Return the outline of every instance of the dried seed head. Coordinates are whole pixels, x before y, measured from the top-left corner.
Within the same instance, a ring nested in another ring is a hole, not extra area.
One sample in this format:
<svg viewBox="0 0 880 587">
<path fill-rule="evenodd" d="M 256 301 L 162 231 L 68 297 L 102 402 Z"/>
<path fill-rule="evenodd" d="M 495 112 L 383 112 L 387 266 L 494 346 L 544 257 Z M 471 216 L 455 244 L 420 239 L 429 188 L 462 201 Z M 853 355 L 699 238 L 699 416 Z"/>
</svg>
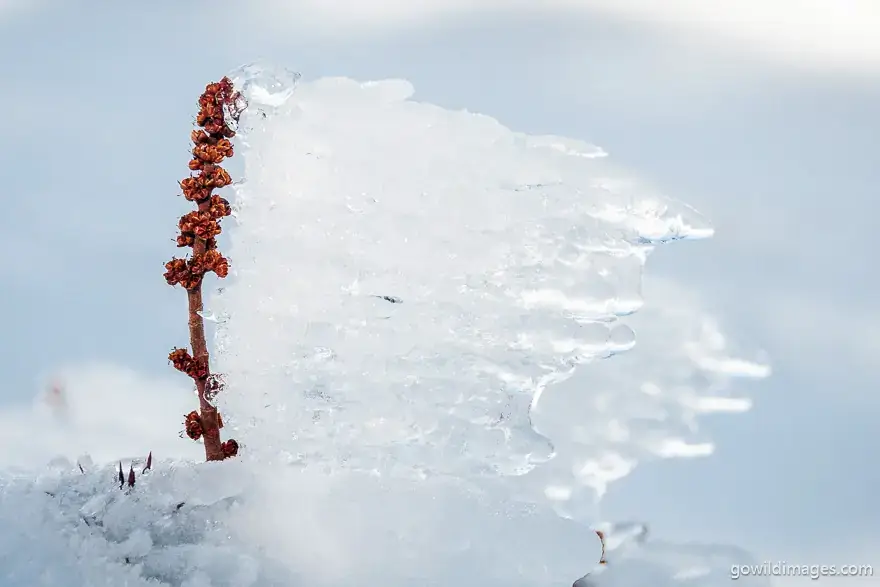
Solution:
<svg viewBox="0 0 880 587">
<path fill-rule="evenodd" d="M 175 348 L 169 355 L 169 359 L 176 369 L 186 374 L 195 380 L 204 379 L 208 377 L 208 361 L 205 357 L 194 358 L 184 349 L 179 349 Z"/>
<path fill-rule="evenodd" d="M 180 248 L 185 247 L 190 247 L 194 246 L 195 242 L 195 238 L 193 234 L 189 233 L 181 233 L 176 239 L 177 246 Z"/>
<path fill-rule="evenodd" d="M 202 427 L 201 419 L 199 415 L 196 411 L 193 411 L 188 414 L 185 417 L 184 423 L 187 436 L 193 440 L 198 441 L 201 437 L 203 432 Z"/>
<path fill-rule="evenodd" d="M 195 380 L 201 380 L 208 377 L 209 371 L 208 361 L 207 357 L 198 357 L 193 360 L 187 372 L 190 377 Z"/>
<path fill-rule="evenodd" d="M 179 221 L 179 228 L 183 237 L 206 239 L 212 238 L 221 233 L 221 229 L 219 224 L 211 213 L 207 211 L 195 211 L 185 214 Z"/>
<path fill-rule="evenodd" d="M 208 211 L 213 218 L 217 220 L 230 215 L 232 211 L 229 201 L 217 195 L 212 195 L 209 201 Z"/>
<path fill-rule="evenodd" d="M 212 144 L 216 143 L 218 139 L 216 139 L 210 136 L 203 130 L 193 130 L 191 133 L 191 139 L 194 144 Z"/>
<path fill-rule="evenodd" d="M 190 169 L 197 170 L 201 169 L 204 164 L 218 164 L 228 157 L 232 157 L 234 153 L 233 145 L 226 137 L 212 142 L 203 141 L 195 143 L 192 151 L 193 159 L 190 163 Z"/>
<path fill-rule="evenodd" d="M 179 259 L 175 258 L 165 264 L 166 271 L 164 277 L 169 285 L 175 285 L 184 281 L 188 277 L 187 263 L 185 259 Z"/>
<path fill-rule="evenodd" d="M 209 198 L 211 194 L 211 190 L 226 187 L 232 183 L 231 177 L 223 168 L 218 165 L 212 164 L 205 164 L 200 167 L 200 173 L 184 179 L 180 182 L 180 186 L 183 192 L 185 198 L 189 201 L 201 202 Z"/>
<path fill-rule="evenodd" d="M 200 202 L 210 197 L 210 189 L 202 187 L 198 182 L 198 176 L 190 176 L 179 183 L 184 196 L 187 201 L 191 201 Z"/>
<path fill-rule="evenodd" d="M 229 263 L 227 259 L 213 247 L 200 255 L 196 255 L 187 260 L 173 259 L 166 264 L 165 278 L 169 285 L 175 285 L 179 284 L 187 290 L 193 290 L 201 284 L 204 274 L 210 271 L 215 273 L 219 278 L 224 278 L 228 275 Z"/>
<path fill-rule="evenodd" d="M 237 122 L 246 104 L 239 92 L 234 91 L 232 83 L 227 76 L 218 82 L 207 85 L 204 92 L 199 99 L 200 110 L 196 119 L 197 124 L 203 127 L 208 134 L 217 137 L 233 137 L 235 133 L 230 124 Z"/>
<path fill-rule="evenodd" d="M 169 360 L 177 370 L 186 373 L 190 370 L 193 359 L 187 350 L 175 347 L 168 355 Z"/>
<path fill-rule="evenodd" d="M 205 188 L 215 188 L 217 189 L 225 187 L 232 183 L 231 177 L 226 170 L 218 165 L 210 164 L 205 164 L 202 169 L 201 172 L 197 178 L 199 185 Z"/>
<path fill-rule="evenodd" d="M 219 278 L 224 278 L 228 275 L 229 265 L 228 261 L 219 251 L 215 250 L 208 250 L 198 258 L 199 266 L 203 268 L 205 272 L 210 271 L 214 272 Z"/>
<path fill-rule="evenodd" d="M 225 458 L 230 458 L 234 457 L 238 454 L 239 446 L 237 442 L 233 439 L 230 439 L 220 444 L 223 451 Z"/>
</svg>

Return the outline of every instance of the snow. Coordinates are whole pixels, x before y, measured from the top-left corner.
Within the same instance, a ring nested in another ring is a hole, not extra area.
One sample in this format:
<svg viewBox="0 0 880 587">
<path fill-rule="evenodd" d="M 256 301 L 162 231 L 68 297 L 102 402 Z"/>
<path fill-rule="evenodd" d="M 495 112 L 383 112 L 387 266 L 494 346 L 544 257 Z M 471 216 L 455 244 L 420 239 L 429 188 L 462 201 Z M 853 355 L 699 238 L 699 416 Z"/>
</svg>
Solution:
<svg viewBox="0 0 880 587">
<path fill-rule="evenodd" d="M 739 380 L 767 377 L 770 367 L 753 356 L 740 356 L 693 294 L 660 282 L 656 304 L 642 298 L 642 271 L 652 250 L 668 242 L 712 236 L 711 226 L 698 212 L 636 181 L 597 147 L 569 138 L 517 134 L 490 117 L 413 101 L 413 87 L 403 79 L 362 83 L 340 77 L 303 83 L 291 72 L 251 63 L 234 74 L 251 102 L 236 139 L 245 177 L 234 188 L 234 219 L 220 244 L 232 261 L 233 273 L 208 299 L 205 315 L 216 325 L 214 364 L 229 384 L 218 399 L 229 434 L 243 445 L 235 462 L 192 464 L 192 448 L 169 448 L 131 488 L 118 488 L 118 458 L 127 472 L 132 456 L 156 446 L 112 439 L 122 426 L 101 426 L 80 402 L 100 384 L 68 397 L 67 428 L 32 450 L 23 467 L 51 449 L 71 459 L 88 450 L 96 462 L 58 460 L 40 472 L 0 472 L 0 583 L 13 587 L 111 585 L 235 586 L 438 585 L 532 586 L 577 585 L 716 585 L 728 582 L 730 565 L 751 563 L 748 553 L 726 546 L 673 544 L 647 537 L 642 523 L 600 524 L 599 503 L 611 484 L 647 459 L 705 456 L 714 448 L 696 426 L 700 414 L 749 410 L 750 400 L 735 393 Z M 164 403 L 137 419 L 144 443 L 153 442 L 150 419 L 166 434 L 184 411 Z M 138 396 L 114 386 L 121 411 L 129 413 Z M 606 531 L 608 564 L 597 568 L 600 546 L 593 527 Z M 15 431 L 49 416 L 21 413 Z"/>
</svg>

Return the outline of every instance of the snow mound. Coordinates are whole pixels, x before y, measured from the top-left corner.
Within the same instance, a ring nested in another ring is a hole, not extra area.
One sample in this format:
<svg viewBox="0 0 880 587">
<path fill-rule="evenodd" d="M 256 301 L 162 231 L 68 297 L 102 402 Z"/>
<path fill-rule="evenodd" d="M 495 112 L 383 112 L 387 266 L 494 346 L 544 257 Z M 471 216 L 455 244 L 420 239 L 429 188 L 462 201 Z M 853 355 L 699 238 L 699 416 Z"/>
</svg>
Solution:
<svg viewBox="0 0 880 587">
<path fill-rule="evenodd" d="M 36 480 L 4 479 L 0 485 L 0 583 L 6 587 L 334 587 L 352 584 L 389 587 L 475 585 L 512 587 L 603 586 L 646 584 L 665 586 L 716 587 L 729 583 L 731 566 L 755 563 L 747 554 L 735 548 L 649 541 L 639 524 L 606 525 L 608 566 L 597 568 L 599 545 L 591 529 L 511 500 L 502 487 L 485 487 L 478 491 L 451 480 L 434 479 L 417 483 L 350 472 L 333 474 L 288 468 L 273 473 L 239 461 L 217 465 L 156 461 L 152 471 L 138 475 L 134 488 L 119 488 L 116 465 L 80 470 L 69 462 L 57 462 Z"/>
<path fill-rule="evenodd" d="M 57 460 L 36 479 L 4 478 L 0 483 L 0 584 L 9 587 L 102 587 L 171 585 L 185 587 L 206 587 L 212 585 L 253 586 L 259 569 L 255 561 L 233 546 L 218 522 L 234 503 L 240 492 L 241 482 L 236 483 L 236 463 L 223 463 L 224 470 L 213 464 L 195 467 L 190 463 L 158 463 L 159 472 L 149 471 L 141 475 L 142 462 L 134 465 L 138 468 L 136 487 L 120 489 L 116 464 L 91 470 L 86 462 L 83 472 L 69 461 Z"/>
</svg>

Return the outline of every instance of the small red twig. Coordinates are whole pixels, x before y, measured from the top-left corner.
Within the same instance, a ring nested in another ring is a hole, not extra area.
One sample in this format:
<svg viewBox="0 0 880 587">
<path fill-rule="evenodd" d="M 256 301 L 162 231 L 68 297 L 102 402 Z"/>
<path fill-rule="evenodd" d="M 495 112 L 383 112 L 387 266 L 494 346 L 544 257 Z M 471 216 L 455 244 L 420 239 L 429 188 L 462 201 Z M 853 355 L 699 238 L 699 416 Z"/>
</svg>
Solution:
<svg viewBox="0 0 880 587">
<path fill-rule="evenodd" d="M 234 153 L 230 139 L 236 135 L 230 124 L 237 121 L 246 104 L 229 79 L 225 77 L 218 82 L 207 85 L 199 100 L 200 109 L 195 122 L 202 129 L 191 132 L 193 147 L 189 170 L 196 172 L 180 182 L 184 197 L 197 204 L 197 210 L 186 214 L 178 222 L 177 247 L 192 247 L 192 253 L 187 260 L 175 258 L 165 264 L 165 279 L 171 285 L 180 285 L 186 289 L 188 297 L 190 343 L 192 355 L 185 349 L 173 349 L 168 358 L 176 368 L 194 380 L 199 399 L 199 410 L 186 415 L 184 422 L 186 434 L 194 440 L 203 439 L 207 461 L 220 460 L 237 455 L 238 445 L 233 439 L 221 443 L 220 434 L 222 419 L 212 403 L 214 397 L 223 387 L 221 378 L 211 375 L 203 317 L 202 284 L 205 273 L 212 272 L 222 279 L 228 275 L 229 262 L 217 249 L 216 237 L 221 233 L 220 220 L 232 213 L 228 201 L 213 193 L 213 189 L 226 187 L 232 183 L 231 177 L 219 164 Z"/>
<path fill-rule="evenodd" d="M 600 540 L 601 546 L 601 551 L 599 563 L 601 565 L 606 565 L 607 563 L 605 552 L 606 545 L 605 544 L 605 537 L 603 532 L 599 530 L 594 530 Z"/>
</svg>

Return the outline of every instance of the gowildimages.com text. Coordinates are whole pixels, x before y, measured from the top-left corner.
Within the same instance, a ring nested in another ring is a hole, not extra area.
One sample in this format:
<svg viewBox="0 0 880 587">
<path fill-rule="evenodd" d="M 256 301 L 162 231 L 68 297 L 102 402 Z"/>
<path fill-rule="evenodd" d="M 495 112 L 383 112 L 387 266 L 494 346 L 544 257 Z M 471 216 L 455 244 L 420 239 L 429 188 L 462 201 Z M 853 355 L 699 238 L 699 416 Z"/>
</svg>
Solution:
<svg viewBox="0 0 880 587">
<path fill-rule="evenodd" d="M 736 580 L 749 577 L 807 577 L 814 580 L 824 577 L 874 577 L 874 570 L 872 565 L 856 565 L 852 564 L 836 565 L 802 564 L 790 564 L 783 561 L 775 562 L 765 561 L 764 563 L 752 565 L 732 565 L 730 571 L 731 579 Z"/>
</svg>

